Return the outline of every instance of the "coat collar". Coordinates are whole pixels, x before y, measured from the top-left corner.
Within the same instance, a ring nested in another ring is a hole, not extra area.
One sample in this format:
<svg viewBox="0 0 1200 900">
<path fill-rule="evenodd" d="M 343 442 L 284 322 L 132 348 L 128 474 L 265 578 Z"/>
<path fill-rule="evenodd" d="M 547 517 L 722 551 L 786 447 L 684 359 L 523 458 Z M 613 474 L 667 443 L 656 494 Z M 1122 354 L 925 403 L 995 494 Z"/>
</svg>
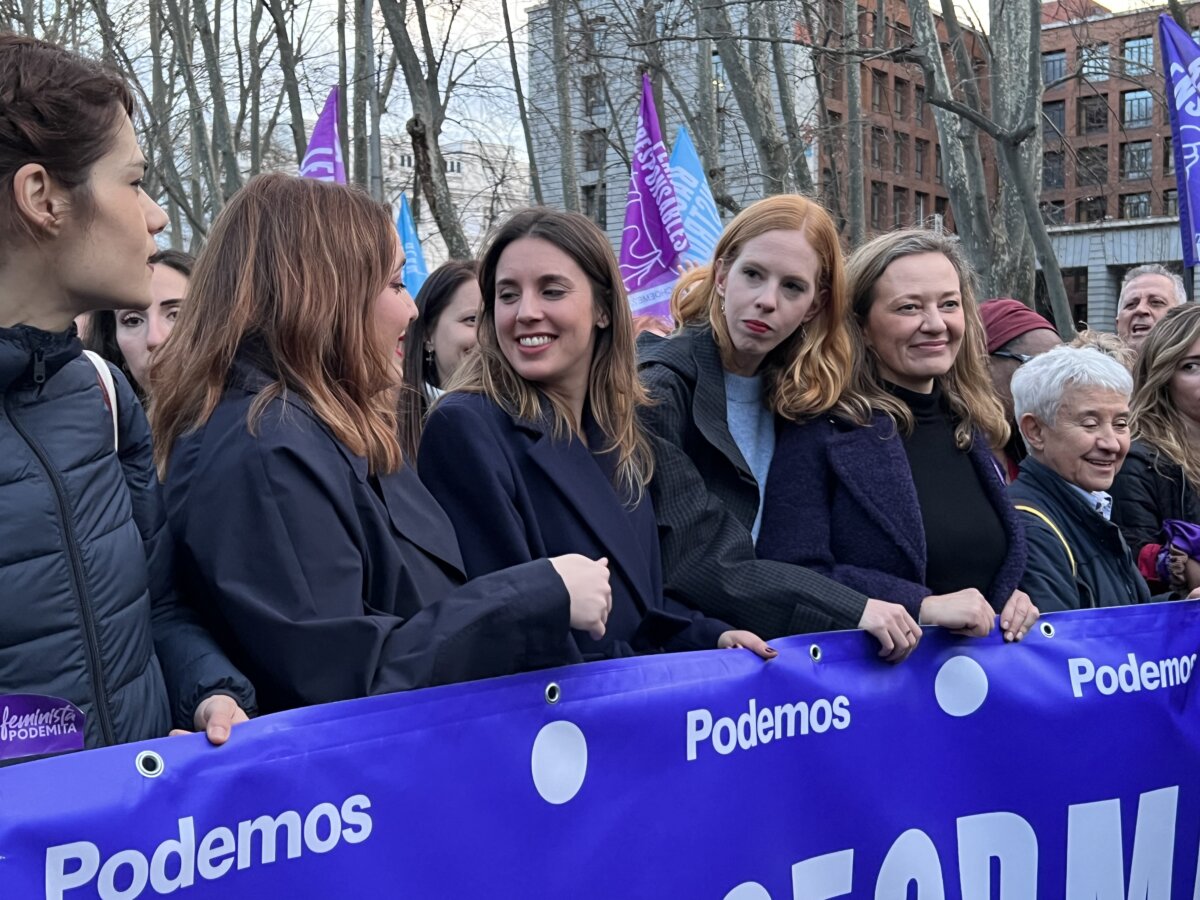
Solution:
<svg viewBox="0 0 1200 900">
<path fill-rule="evenodd" d="M 750 468 L 732 436 L 728 423 L 728 408 L 724 377 L 724 370 L 719 350 L 710 327 L 706 327 L 697 333 L 692 343 L 693 356 L 696 364 L 697 376 L 693 399 L 693 419 L 703 436 L 736 466 L 743 473 L 752 477 Z"/>
<path fill-rule="evenodd" d="M 919 502 L 911 476 L 902 441 L 895 431 L 895 427 L 886 416 L 877 415 L 870 427 L 849 426 L 829 440 L 827 451 L 829 464 L 846 488 L 873 521 L 891 537 L 913 567 L 923 579 L 927 563 L 927 549 Z M 882 455 L 886 464 L 879 464 Z"/>
<path fill-rule="evenodd" d="M 540 423 L 513 418 L 514 425 L 537 436 L 528 452 L 530 460 L 538 466 L 578 517 L 610 553 L 609 566 L 620 568 L 629 584 L 643 586 L 648 562 L 647 549 L 637 539 L 638 530 L 631 527 L 631 516 L 644 516 L 650 511 L 644 499 L 632 511 L 626 507 L 612 479 L 615 469 L 615 452 L 603 452 L 608 440 L 585 407 L 583 426 L 588 439 L 588 447 L 576 438 L 558 440 L 553 436 L 551 420 L 544 417 Z"/>
<path fill-rule="evenodd" d="M 35 357 L 39 357 L 44 380 L 51 377 L 64 366 L 81 354 L 82 348 L 74 324 L 64 332 L 48 332 L 25 325 L 18 325 L 11 328 L 0 328 L 0 391 L 6 391 L 10 386 L 35 382 Z"/>
</svg>

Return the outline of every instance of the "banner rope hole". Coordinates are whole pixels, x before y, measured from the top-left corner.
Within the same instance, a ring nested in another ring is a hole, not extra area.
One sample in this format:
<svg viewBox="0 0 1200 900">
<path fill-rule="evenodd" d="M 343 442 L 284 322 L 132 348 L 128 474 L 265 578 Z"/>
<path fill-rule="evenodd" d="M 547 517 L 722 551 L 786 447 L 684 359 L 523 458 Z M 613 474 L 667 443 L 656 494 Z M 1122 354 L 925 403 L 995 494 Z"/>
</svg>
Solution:
<svg viewBox="0 0 1200 900">
<path fill-rule="evenodd" d="M 822 657 L 822 650 L 818 644 L 811 645 L 809 650 L 811 658 L 816 662 L 820 661 Z"/>
<path fill-rule="evenodd" d="M 137 756 L 135 760 L 135 765 L 139 773 L 145 777 L 150 778 L 155 778 L 161 775 L 165 768 L 165 764 L 161 756 L 157 753 L 153 751 L 142 751 Z"/>
<path fill-rule="evenodd" d="M 1048 622 L 1042 622 L 1040 626 L 1041 630 L 1045 637 L 1049 638 L 1053 638 L 1055 634 L 1055 630 L 1052 624 Z"/>
<path fill-rule="evenodd" d="M 561 698 L 561 689 L 557 683 L 551 682 L 545 687 L 545 698 L 547 703 L 552 704 L 556 704 Z"/>
</svg>

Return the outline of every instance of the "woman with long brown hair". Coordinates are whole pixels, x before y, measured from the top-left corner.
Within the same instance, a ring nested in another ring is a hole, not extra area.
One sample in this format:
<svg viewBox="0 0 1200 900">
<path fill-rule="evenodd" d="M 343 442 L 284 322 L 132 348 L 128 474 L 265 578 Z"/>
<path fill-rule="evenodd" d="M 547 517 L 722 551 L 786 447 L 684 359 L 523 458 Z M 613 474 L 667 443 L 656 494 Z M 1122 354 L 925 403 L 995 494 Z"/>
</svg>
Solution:
<svg viewBox="0 0 1200 900">
<path fill-rule="evenodd" d="M 225 645 L 256 677 L 264 707 L 272 710 L 519 671 L 562 662 L 571 647 L 568 624 L 602 634 L 610 598 L 605 567 L 576 555 L 533 562 L 466 583 L 453 527 L 403 458 L 397 438 L 394 390 L 400 379 L 404 335 L 416 312 L 402 282 L 403 254 L 387 209 L 355 189 L 287 176 L 269 175 L 256 178 L 231 199 L 213 225 L 173 337 L 154 366 L 152 424 L 182 578 L 199 606 L 212 612 Z"/>
<path fill-rule="evenodd" d="M 1113 484 L 1113 518 L 1137 556 L 1142 574 L 1149 580 L 1177 590 L 1200 587 L 1200 547 L 1193 547 L 1190 553 L 1182 547 L 1188 543 L 1180 523 L 1188 523 L 1200 533 L 1200 305 L 1190 304 L 1169 311 L 1147 335 L 1134 370 L 1135 384 L 1131 407 L 1134 442 Z M 1176 548 L 1166 528 L 1180 532 Z"/>
<path fill-rule="evenodd" d="M 612 573 L 613 605 L 602 640 L 576 633 L 579 660 L 623 656 L 636 652 L 746 646 L 768 659 L 775 654 L 758 637 L 664 600 L 655 519 L 647 488 L 655 467 L 650 443 L 636 414 L 648 401 L 636 374 L 632 316 L 615 257 L 605 235 L 585 216 L 535 207 L 517 213 L 496 231 L 481 259 L 480 280 L 483 297 L 477 328 L 478 348 L 432 410 L 422 438 L 419 460 L 420 475 L 455 524 L 469 575 L 475 575 L 560 553 L 577 552 L 606 561 Z"/>
<path fill-rule="evenodd" d="M 1022 639 L 1038 616 L 1027 595 L 1016 589 L 1027 559 L 1024 532 L 1004 492 L 1003 480 L 989 449 L 1008 440 L 1006 417 L 988 375 L 984 334 L 973 290 L 973 275 L 956 239 L 922 229 L 885 233 L 854 251 L 847 264 L 848 295 L 857 327 L 849 332 L 856 348 L 851 381 L 835 416 L 811 417 L 781 432 L 771 473 L 760 551 L 770 557 L 814 567 L 845 584 L 902 603 L 921 624 L 931 624 L 978 636 L 989 634 L 997 610 L 1007 641 Z M 856 414 L 865 406 L 876 411 L 867 423 Z"/>
</svg>

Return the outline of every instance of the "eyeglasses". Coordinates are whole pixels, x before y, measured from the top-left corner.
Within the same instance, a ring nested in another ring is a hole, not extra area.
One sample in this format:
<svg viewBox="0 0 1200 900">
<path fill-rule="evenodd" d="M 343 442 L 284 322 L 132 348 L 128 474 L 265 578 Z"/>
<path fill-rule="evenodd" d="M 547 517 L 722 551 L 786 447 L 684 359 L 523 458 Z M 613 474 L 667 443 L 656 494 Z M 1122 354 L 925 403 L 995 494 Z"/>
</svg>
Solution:
<svg viewBox="0 0 1200 900">
<path fill-rule="evenodd" d="M 1033 359 L 1034 355 L 1022 354 L 1001 350 L 997 350 L 988 355 L 999 358 L 1015 360 L 1020 364 L 1026 363 Z"/>
</svg>

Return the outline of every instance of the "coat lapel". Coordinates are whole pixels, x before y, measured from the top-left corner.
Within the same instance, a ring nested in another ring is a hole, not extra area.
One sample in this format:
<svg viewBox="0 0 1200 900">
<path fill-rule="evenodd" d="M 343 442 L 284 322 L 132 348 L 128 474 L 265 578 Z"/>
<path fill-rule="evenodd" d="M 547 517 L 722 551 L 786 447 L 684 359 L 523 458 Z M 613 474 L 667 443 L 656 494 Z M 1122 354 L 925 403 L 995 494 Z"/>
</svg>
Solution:
<svg viewBox="0 0 1200 900">
<path fill-rule="evenodd" d="M 693 419 L 697 427 L 707 440 L 732 462 L 738 470 L 748 477 L 753 478 L 751 471 L 729 430 L 727 402 L 724 386 L 723 369 L 718 348 L 710 332 L 706 333 L 693 342 L 693 352 L 697 370 L 697 377 L 693 400 Z"/>
<path fill-rule="evenodd" d="M 640 544 L 630 514 L 623 505 L 607 473 L 580 440 L 555 441 L 548 432 L 538 428 L 538 437 L 529 450 L 529 457 L 541 470 L 574 511 L 579 521 L 594 534 L 599 544 L 608 549 L 610 566 L 619 568 L 630 585 L 635 587 L 635 597 L 648 591 L 645 575 L 649 568 L 648 549 Z M 537 428 L 530 423 L 521 423 L 531 429 Z M 597 434 L 594 440 L 602 440 Z"/>
<path fill-rule="evenodd" d="M 378 479 L 369 479 L 377 486 L 393 526 L 404 538 L 431 556 L 453 567 L 465 576 L 465 568 L 452 523 L 412 469 L 406 464 L 397 472 Z"/>
<path fill-rule="evenodd" d="M 873 521 L 890 537 L 923 578 L 927 563 L 927 552 L 919 502 L 901 439 L 898 435 L 886 436 L 890 424 L 882 425 L 877 418 L 873 427 L 853 427 L 831 439 L 828 445 L 828 462 L 846 490 L 859 504 Z"/>
</svg>

